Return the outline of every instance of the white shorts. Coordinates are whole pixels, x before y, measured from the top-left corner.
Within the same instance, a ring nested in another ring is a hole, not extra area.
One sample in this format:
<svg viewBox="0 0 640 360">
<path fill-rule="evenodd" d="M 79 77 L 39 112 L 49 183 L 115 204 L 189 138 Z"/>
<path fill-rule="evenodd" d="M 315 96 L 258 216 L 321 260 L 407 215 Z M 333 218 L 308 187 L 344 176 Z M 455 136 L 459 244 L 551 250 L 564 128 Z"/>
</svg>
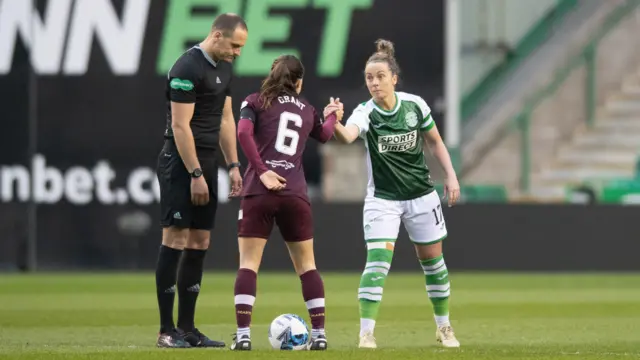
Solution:
<svg viewBox="0 0 640 360">
<path fill-rule="evenodd" d="M 447 231 L 442 211 L 442 206 L 438 194 L 435 190 L 428 194 L 416 199 L 401 201 L 386 200 L 373 197 L 365 198 L 363 221 L 365 240 L 376 239 L 397 239 L 401 222 L 403 223 L 412 242 L 420 244 L 436 243 L 447 237 Z"/>
</svg>

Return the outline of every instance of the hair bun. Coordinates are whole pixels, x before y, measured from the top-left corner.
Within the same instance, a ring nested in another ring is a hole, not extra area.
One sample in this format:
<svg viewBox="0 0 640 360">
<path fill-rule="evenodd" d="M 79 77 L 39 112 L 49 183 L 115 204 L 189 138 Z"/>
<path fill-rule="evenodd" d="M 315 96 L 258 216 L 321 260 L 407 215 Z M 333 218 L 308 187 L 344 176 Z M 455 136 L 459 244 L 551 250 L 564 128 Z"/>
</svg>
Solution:
<svg viewBox="0 0 640 360">
<path fill-rule="evenodd" d="M 383 39 L 379 39 L 375 42 L 377 51 L 378 52 L 386 54 L 391 57 L 394 57 L 395 53 L 394 45 L 391 41 Z"/>
</svg>

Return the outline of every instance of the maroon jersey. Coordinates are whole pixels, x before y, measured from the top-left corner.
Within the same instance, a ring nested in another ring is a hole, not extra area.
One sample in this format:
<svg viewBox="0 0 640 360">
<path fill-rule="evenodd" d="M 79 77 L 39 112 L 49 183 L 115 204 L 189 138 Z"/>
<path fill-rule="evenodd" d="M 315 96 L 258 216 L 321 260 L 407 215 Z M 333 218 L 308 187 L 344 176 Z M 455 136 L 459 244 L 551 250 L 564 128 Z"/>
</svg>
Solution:
<svg viewBox="0 0 640 360">
<path fill-rule="evenodd" d="M 323 123 L 321 118 L 312 105 L 298 96 L 282 95 L 274 99 L 269 107 L 264 109 L 257 92 L 248 96 L 241 105 L 241 119 L 251 120 L 254 124 L 254 138 L 260 158 L 268 170 L 272 170 L 286 179 L 286 188 L 276 193 L 282 195 L 296 195 L 307 199 L 307 186 L 302 163 L 302 155 L 308 138 L 311 137 L 322 142 L 327 141 L 322 137 Z M 271 193 L 262 183 L 256 170 L 250 163 L 246 170 L 243 183 L 243 196 Z"/>
</svg>

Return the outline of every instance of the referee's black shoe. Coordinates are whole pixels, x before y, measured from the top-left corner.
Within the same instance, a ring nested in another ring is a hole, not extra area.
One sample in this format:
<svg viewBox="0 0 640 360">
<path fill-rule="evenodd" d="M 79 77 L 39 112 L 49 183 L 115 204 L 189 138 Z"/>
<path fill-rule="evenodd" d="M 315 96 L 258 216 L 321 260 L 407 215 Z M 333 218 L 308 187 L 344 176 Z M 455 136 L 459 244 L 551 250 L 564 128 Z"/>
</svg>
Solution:
<svg viewBox="0 0 640 360">
<path fill-rule="evenodd" d="M 185 331 L 177 328 L 178 333 L 183 337 L 184 341 L 188 343 L 192 347 L 218 348 L 222 348 L 227 345 L 221 341 L 212 340 L 205 335 L 196 328 L 189 331 Z"/>
<path fill-rule="evenodd" d="M 192 346 L 187 342 L 185 340 L 182 335 L 178 333 L 175 329 L 173 329 L 167 332 L 158 334 L 158 338 L 157 341 L 156 346 L 160 348 L 191 348 Z"/>
</svg>

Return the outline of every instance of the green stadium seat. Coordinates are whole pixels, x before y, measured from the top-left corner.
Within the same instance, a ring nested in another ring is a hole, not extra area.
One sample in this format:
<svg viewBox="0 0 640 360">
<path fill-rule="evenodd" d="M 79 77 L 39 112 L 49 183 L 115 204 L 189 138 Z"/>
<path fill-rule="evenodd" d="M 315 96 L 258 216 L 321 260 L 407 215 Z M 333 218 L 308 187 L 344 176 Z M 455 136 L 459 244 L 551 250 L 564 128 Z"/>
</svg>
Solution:
<svg viewBox="0 0 640 360">
<path fill-rule="evenodd" d="M 618 179 L 609 181 L 603 185 L 601 192 L 600 201 L 602 203 L 607 203 L 620 204 L 624 203 L 637 202 L 636 198 L 640 198 L 640 178 L 638 177 L 631 179 Z"/>
</svg>

